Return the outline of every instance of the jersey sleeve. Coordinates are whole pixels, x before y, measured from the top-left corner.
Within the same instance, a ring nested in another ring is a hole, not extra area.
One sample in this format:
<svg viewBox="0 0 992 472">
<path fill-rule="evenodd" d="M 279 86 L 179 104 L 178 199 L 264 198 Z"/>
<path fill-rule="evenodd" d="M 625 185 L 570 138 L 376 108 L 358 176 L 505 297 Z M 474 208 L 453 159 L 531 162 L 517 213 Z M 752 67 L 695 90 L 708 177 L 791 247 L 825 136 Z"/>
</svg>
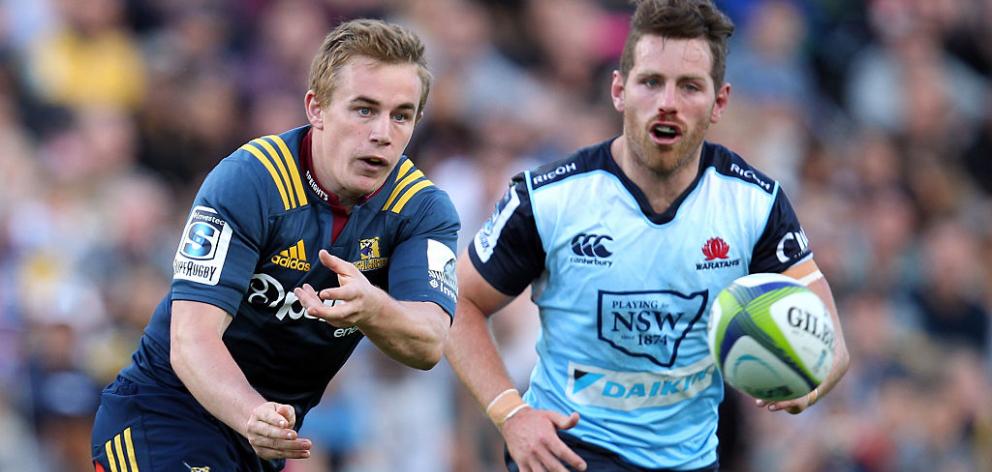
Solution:
<svg viewBox="0 0 992 472">
<path fill-rule="evenodd" d="M 219 164 L 207 177 L 199 189 L 181 236 L 173 264 L 172 299 L 197 301 L 215 305 L 235 316 L 257 263 L 267 221 L 263 188 L 257 174 L 248 163 L 227 159 Z"/>
<path fill-rule="evenodd" d="M 500 292 L 513 296 L 519 295 L 531 282 L 544 272 L 546 254 L 539 237 L 524 175 L 520 174 L 514 178 L 509 188 L 496 206 L 493 214 L 476 235 L 468 250 L 471 262 L 485 280 Z"/>
<path fill-rule="evenodd" d="M 805 233 L 787 197 L 782 189 L 778 187 L 764 230 L 754 248 L 753 254 L 749 268 L 749 273 L 780 273 L 799 262 L 812 258 L 812 253 Z"/>
<path fill-rule="evenodd" d="M 410 226 L 392 252 L 389 268 L 389 294 L 397 300 L 434 302 L 443 308 L 450 316 L 454 315 L 457 296 L 457 283 L 455 273 L 455 253 L 460 225 L 457 213 L 447 194 L 437 189 L 417 210 L 416 214 L 408 221 Z"/>
</svg>

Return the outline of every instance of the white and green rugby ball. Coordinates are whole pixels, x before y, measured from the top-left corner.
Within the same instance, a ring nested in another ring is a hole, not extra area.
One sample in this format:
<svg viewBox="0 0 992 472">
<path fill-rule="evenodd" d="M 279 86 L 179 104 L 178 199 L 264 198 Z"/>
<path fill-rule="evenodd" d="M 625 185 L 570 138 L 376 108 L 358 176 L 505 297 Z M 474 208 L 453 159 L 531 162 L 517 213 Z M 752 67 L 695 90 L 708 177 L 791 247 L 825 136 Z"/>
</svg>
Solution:
<svg viewBox="0 0 992 472">
<path fill-rule="evenodd" d="M 787 400 L 797 398 L 808 393 L 822 382 L 832 367 L 835 330 L 829 312 L 820 297 L 796 280 L 782 274 L 758 273 L 740 277 L 719 293 L 711 308 L 708 329 L 708 343 L 717 365 L 727 383 L 752 397 L 772 401 Z"/>
</svg>

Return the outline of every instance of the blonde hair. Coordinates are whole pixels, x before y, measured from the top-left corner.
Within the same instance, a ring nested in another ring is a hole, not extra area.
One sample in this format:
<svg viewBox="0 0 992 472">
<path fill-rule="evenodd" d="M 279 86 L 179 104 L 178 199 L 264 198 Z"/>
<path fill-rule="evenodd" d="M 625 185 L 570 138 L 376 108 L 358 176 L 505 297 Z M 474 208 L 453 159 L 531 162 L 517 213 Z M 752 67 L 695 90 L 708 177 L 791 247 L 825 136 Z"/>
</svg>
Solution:
<svg viewBox="0 0 992 472">
<path fill-rule="evenodd" d="M 335 86 L 335 77 L 342 67 L 353 57 L 362 56 L 387 64 L 398 64 L 407 63 L 416 64 L 423 87 L 417 111 L 418 115 L 422 113 L 430 90 L 431 75 L 426 66 L 426 60 L 424 56 L 425 46 L 416 34 L 401 26 L 371 19 L 359 19 L 342 23 L 331 31 L 325 38 L 312 62 L 309 77 L 309 87 L 321 102 L 329 102 Z"/>
</svg>

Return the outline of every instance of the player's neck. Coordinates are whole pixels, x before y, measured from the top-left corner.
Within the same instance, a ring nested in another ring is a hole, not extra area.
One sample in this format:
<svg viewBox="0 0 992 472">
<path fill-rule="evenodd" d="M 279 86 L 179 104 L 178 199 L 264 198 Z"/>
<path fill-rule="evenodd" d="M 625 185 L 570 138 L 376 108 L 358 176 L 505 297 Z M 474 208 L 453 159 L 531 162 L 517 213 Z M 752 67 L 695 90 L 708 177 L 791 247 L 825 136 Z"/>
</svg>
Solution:
<svg viewBox="0 0 992 472">
<path fill-rule="evenodd" d="M 672 172 L 661 173 L 644 165 L 643 160 L 634 155 L 631 149 L 627 146 L 625 138 L 622 136 L 612 142 L 610 150 L 614 158 L 620 168 L 624 173 L 644 194 L 655 213 L 664 213 L 692 183 L 697 175 L 701 148 L 693 152 L 694 157 L 689 159 Z"/>
</svg>

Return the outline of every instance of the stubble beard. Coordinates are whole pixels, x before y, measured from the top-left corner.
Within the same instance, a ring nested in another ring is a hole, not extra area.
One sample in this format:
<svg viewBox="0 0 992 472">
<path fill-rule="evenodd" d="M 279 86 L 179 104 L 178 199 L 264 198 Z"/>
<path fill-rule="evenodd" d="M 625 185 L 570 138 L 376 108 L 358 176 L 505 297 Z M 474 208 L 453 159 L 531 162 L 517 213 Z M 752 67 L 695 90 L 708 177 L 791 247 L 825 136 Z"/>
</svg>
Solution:
<svg viewBox="0 0 992 472">
<path fill-rule="evenodd" d="M 632 147 L 631 151 L 635 160 L 642 166 L 654 174 L 659 178 L 667 180 L 689 166 L 695 159 L 709 125 L 708 121 L 701 122 L 687 135 L 683 135 L 676 145 L 671 147 L 667 146 L 663 147 L 654 143 L 646 130 L 631 118 L 629 123 L 625 123 L 627 130 L 636 130 L 634 138 L 627 141 Z M 675 161 L 670 165 L 666 165 L 669 160 L 659 154 L 667 153 L 675 156 Z M 649 160 L 650 153 L 654 153 L 658 157 Z M 651 165 L 652 161 L 660 165 Z"/>
</svg>

